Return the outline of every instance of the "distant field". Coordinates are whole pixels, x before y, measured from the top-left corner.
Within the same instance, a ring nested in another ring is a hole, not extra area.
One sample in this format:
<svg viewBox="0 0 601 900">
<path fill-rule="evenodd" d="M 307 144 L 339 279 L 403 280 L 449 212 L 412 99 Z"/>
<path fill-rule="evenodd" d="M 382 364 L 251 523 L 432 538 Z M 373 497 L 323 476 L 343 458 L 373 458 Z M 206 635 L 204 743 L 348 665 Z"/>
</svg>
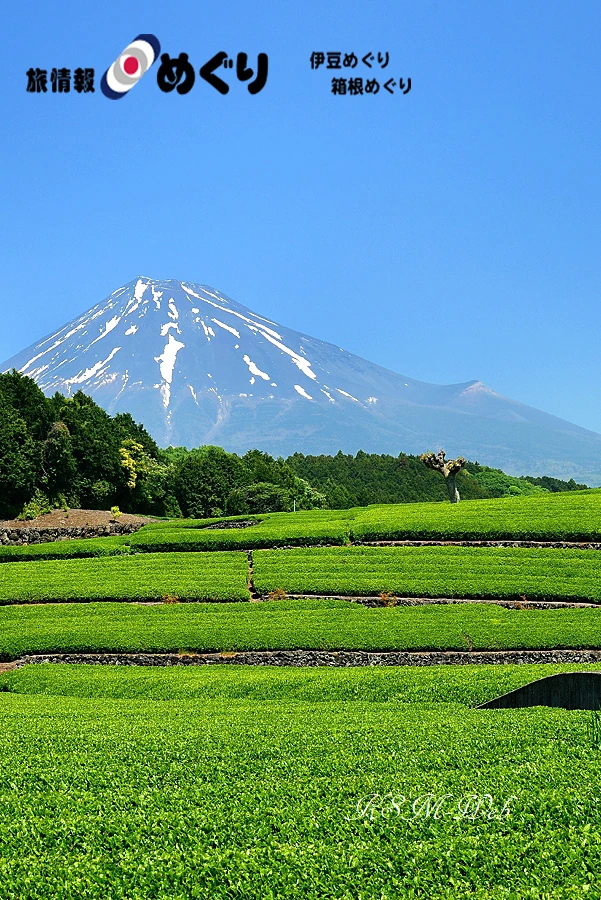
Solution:
<svg viewBox="0 0 601 900">
<path fill-rule="evenodd" d="M 517 610 L 481 604 L 387 608 L 369 608 L 343 601 L 314 599 L 222 604 L 199 603 L 165 604 L 150 607 L 122 603 L 69 603 L 23 606 L 7 606 L 0 609 L 0 659 L 7 660 L 28 653 L 113 651 L 117 652 L 194 650 L 199 652 L 292 649 L 429 650 L 504 649 L 601 648 L 601 609 Z"/>
<path fill-rule="evenodd" d="M 33 603 L 46 601 L 93 600 L 161 600 L 165 594 L 175 595 L 184 600 L 235 600 L 248 599 L 247 580 L 247 559 L 243 553 L 182 554 L 177 553 L 149 555 L 31 562 L 28 566 L 21 563 L 6 563 L 0 566 L 0 604 Z"/>
<path fill-rule="evenodd" d="M 601 489 L 585 491 L 550 494 L 539 494 L 535 496 L 466 501 L 458 504 L 442 503 L 408 503 L 362 507 L 346 510 L 321 510 L 266 514 L 259 525 L 241 530 L 209 532 L 201 536 L 203 540 L 223 542 L 223 546 L 258 547 L 290 538 L 289 542 L 310 543 L 332 534 L 331 543 L 344 543 L 343 537 L 359 541 L 369 540 L 452 539 L 490 539 L 568 541 L 601 541 Z M 147 526 L 135 536 L 135 541 L 145 542 L 145 536 L 171 532 L 181 527 L 194 528 L 191 519 Z M 217 520 L 201 520 L 196 523 L 197 527 Z"/>
<path fill-rule="evenodd" d="M 391 592 L 400 596 L 449 597 L 488 597 L 516 599 L 523 595 L 530 599 L 552 600 L 565 598 L 601 601 L 601 552 L 595 550 L 531 548 L 481 548 L 447 546 L 443 547 L 342 547 L 260 551 L 254 554 L 254 583 L 258 592 L 263 593 L 280 588 L 289 593 L 360 595 L 376 595 L 382 592 Z"/>
<path fill-rule="evenodd" d="M 482 540 L 601 541 L 601 489 L 595 490 L 498 499 L 466 501 L 456 505 L 448 503 L 410 503 L 364 507 L 347 510 L 319 510 L 202 520 L 180 519 L 149 524 L 133 535 L 56 542 L 20 547 L 0 546 L 0 562 L 23 560 L 130 554 L 136 552 L 185 552 L 273 548 L 290 546 L 343 545 L 354 541 L 403 540 Z M 208 525 L 253 519 L 258 523 L 245 528 L 207 529 Z"/>
<path fill-rule="evenodd" d="M 113 536 L 109 537 L 73 539 L 18 546 L 0 545 L 0 563 L 7 563 L 19 561 L 28 561 L 94 557 L 129 554 L 129 537 L 123 536 Z"/>
<path fill-rule="evenodd" d="M 296 519 L 293 514 L 272 514 L 259 524 L 244 528 L 216 530 L 203 528 L 158 526 L 142 530 L 131 537 L 131 547 L 138 550 L 151 551 L 161 548 L 173 550 L 202 550 L 252 549 L 298 545 L 331 544 L 345 544 L 349 541 L 348 517 L 343 517 L 333 511 L 298 513 Z"/>
<path fill-rule="evenodd" d="M 452 539 L 482 539 L 596 541 L 601 540 L 601 489 L 587 491 L 537 495 L 533 496 L 470 501 L 457 504 L 443 503 L 412 503 L 367 508 L 352 522 L 352 535 L 355 540 Z"/>
<path fill-rule="evenodd" d="M 470 671 L 464 684 L 454 672 L 446 692 L 455 702 L 441 702 L 445 673 L 387 673 L 370 672 L 260 673 L 248 677 L 239 672 L 69 672 L 58 666 L 54 670 L 18 672 L 11 685 L 28 693 L 0 693 L 0 900 L 137 900 L 206 897 L 242 900 L 397 900 L 401 898 L 501 900 L 597 897 L 601 832 L 599 828 L 599 760 L 588 735 L 590 713 L 552 709 L 481 711 L 467 708 L 455 699 L 475 695 L 478 681 L 494 692 L 500 687 L 480 671 Z M 490 672 L 490 678 L 512 683 L 513 672 Z M 53 696 L 60 689 L 80 696 Z M 300 696 L 302 680 L 307 684 L 307 697 Z M 399 702 L 404 692 L 416 702 Z M 187 689 L 199 699 L 180 697 Z"/>
</svg>

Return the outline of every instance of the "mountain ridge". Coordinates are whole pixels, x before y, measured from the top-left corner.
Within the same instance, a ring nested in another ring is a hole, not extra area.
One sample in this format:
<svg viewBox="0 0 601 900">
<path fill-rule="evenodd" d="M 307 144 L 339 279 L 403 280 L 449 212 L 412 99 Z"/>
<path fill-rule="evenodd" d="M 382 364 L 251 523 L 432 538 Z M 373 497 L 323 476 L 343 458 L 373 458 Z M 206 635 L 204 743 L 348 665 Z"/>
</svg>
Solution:
<svg viewBox="0 0 601 900">
<path fill-rule="evenodd" d="M 208 285 L 138 276 L 74 319 L 3 363 L 2 372 L 13 368 L 35 379 L 47 396 L 57 391 L 69 395 L 83 389 L 111 414 L 128 411 L 146 426 L 161 445 L 215 443 L 230 451 L 244 452 L 253 446 L 284 457 L 294 452 L 325 454 L 338 452 L 416 453 L 442 446 L 452 455 L 458 453 L 513 474 L 550 475 L 601 484 L 601 435 L 506 397 L 476 379 L 458 384 L 437 385 L 419 381 L 373 363 L 332 344 L 293 330 L 259 314 Z"/>
</svg>

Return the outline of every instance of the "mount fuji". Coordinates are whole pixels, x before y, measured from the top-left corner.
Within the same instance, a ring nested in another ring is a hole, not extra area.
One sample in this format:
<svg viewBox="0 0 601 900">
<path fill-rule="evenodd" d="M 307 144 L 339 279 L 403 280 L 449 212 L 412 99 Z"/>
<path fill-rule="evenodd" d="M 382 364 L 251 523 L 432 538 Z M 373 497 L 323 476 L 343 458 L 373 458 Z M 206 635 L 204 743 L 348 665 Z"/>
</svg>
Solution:
<svg viewBox="0 0 601 900">
<path fill-rule="evenodd" d="M 16 369 L 35 380 L 46 394 L 85 392 L 111 414 L 128 411 L 145 425 L 161 446 L 215 444 L 239 453 L 255 447 L 274 454 L 347 452 L 418 453 L 439 447 L 515 474 L 547 474 L 601 484 L 601 435 L 502 396 L 478 381 L 449 385 L 436 385 L 418 381 L 373 364 L 338 347 L 290 329 L 264 317 L 207 285 L 139 277 L 55 332 L 3 363 L 1 371 Z"/>
</svg>

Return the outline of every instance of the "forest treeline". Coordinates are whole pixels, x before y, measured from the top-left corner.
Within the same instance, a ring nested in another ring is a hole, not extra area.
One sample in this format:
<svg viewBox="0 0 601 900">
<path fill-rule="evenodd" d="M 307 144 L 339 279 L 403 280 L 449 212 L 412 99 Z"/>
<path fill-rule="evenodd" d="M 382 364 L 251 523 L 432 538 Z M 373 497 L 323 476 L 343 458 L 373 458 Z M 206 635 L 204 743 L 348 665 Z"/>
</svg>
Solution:
<svg viewBox="0 0 601 900">
<path fill-rule="evenodd" d="M 356 455 L 308 456 L 297 453 L 285 460 L 255 449 L 239 456 L 214 446 L 160 449 L 149 433 L 126 412 L 111 416 L 80 390 L 70 398 L 58 393 L 48 399 L 33 380 L 14 371 L 0 375 L 0 517 L 33 516 L 57 507 L 110 509 L 114 505 L 125 511 L 158 515 L 203 517 L 301 509 L 322 508 L 345 508 L 357 505 L 445 499 L 446 493 L 442 478 L 419 463 L 419 458 L 401 453 L 398 457 L 361 453 Z M 463 499 L 586 487 L 554 479 L 515 478 L 470 462 L 458 480 Z"/>
<path fill-rule="evenodd" d="M 307 480 L 326 496 L 328 507 L 335 509 L 379 503 L 392 503 L 448 500 L 447 489 L 440 474 L 425 467 L 419 457 L 402 453 L 398 456 L 371 454 L 360 451 L 354 456 L 340 452 L 334 456 L 313 456 L 296 453 L 286 460 L 296 473 Z M 478 499 L 586 489 L 587 485 L 551 477 L 509 476 L 499 470 L 468 461 L 465 468 L 457 474 L 457 485 L 462 499 Z"/>
</svg>

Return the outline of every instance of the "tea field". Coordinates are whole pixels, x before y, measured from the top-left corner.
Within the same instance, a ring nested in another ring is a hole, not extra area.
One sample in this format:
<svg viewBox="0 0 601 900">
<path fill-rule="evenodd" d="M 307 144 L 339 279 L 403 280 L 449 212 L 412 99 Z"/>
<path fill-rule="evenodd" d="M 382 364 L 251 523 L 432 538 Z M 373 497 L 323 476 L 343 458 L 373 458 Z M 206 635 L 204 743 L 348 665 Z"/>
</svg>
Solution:
<svg viewBox="0 0 601 900">
<path fill-rule="evenodd" d="M 584 549 L 441 546 L 366 547 L 362 546 L 295 548 L 253 551 L 252 578 L 255 591 L 264 596 L 278 590 L 287 594 L 370 596 L 388 593 L 402 597 L 564 601 L 601 602 L 601 551 Z M 182 601 L 227 601 L 251 599 L 248 586 L 251 575 L 247 554 L 240 551 L 164 551 L 157 553 L 46 560 L 32 559 L 0 565 L 0 605 L 68 601 L 160 601 L 168 595 Z"/>
<path fill-rule="evenodd" d="M 476 705 L 547 674 L 592 668 L 577 661 L 577 652 L 601 646 L 601 550 L 588 548 L 464 546 L 366 546 L 363 542 L 417 540 L 511 540 L 601 542 L 601 490 L 452 504 L 432 503 L 256 516 L 249 527 L 211 528 L 224 520 L 162 520 L 129 535 L 0 548 L 0 900 L 183 900 L 211 897 L 233 900 L 418 900 L 557 900 L 601 896 L 601 722 L 594 712 L 545 708 L 479 711 Z M 231 663 L 244 650 L 485 651 L 574 650 L 574 664 L 293 667 Z M 21 656 L 60 653 L 179 653 L 186 666 L 19 664 Z M 331 596 L 377 596 L 467 599 L 453 604 L 370 606 Z M 588 601 L 591 606 L 532 609 L 527 601 Z M 229 664 L 191 666 L 199 653 L 223 653 Z"/>
<path fill-rule="evenodd" d="M 454 505 L 446 503 L 407 503 L 392 505 L 377 505 L 346 510 L 318 510 L 268 514 L 261 516 L 197 520 L 166 520 L 147 525 L 134 535 L 57 542 L 28 546 L 0 546 L 0 562 L 24 560 L 120 555 L 143 552 L 245 550 L 300 546 L 329 545 L 392 540 L 508 540 L 601 542 L 601 488 L 585 491 L 472 501 Z M 213 529 L 209 526 L 249 519 L 255 524 L 242 528 Z"/>
<path fill-rule="evenodd" d="M 445 673 L 402 672 L 399 688 L 396 671 L 320 672 L 305 694 L 299 683 L 304 673 L 264 670 L 241 674 L 230 670 L 160 671 L 74 670 L 63 676 L 63 667 L 35 667 L 3 677 L 12 690 L 0 694 L 0 724 L 4 746 L 0 761 L 0 899 L 61 898 L 237 898 L 379 898 L 577 898 L 598 895 L 601 848 L 601 755 L 590 747 L 588 713 L 539 708 L 507 711 L 476 710 L 464 702 L 499 690 L 499 673 L 472 669 L 444 689 Z"/>
<path fill-rule="evenodd" d="M 0 566 L 0 604 L 79 600 L 86 601 L 99 599 L 120 601 L 151 600 L 159 601 L 167 595 L 173 594 L 184 600 L 227 600 L 248 599 L 247 580 L 247 559 L 244 553 L 218 553 L 208 554 L 158 553 L 152 555 L 111 557 L 30 562 L 27 566 L 20 563 L 10 563 Z"/>
</svg>

